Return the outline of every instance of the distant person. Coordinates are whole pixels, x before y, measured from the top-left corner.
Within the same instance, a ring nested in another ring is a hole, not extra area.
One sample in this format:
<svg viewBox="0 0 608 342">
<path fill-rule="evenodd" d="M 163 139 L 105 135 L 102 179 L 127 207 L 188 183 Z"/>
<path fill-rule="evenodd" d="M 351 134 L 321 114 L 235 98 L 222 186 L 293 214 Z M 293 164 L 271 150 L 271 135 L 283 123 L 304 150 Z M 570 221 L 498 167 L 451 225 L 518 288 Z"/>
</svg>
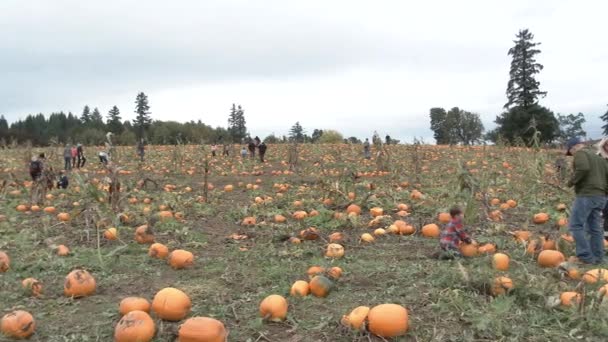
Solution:
<svg viewBox="0 0 608 342">
<path fill-rule="evenodd" d="M 43 170 L 44 170 L 45 154 L 41 152 L 38 156 L 33 158 L 30 163 L 29 172 L 32 179 L 32 181 L 38 181 L 42 178 Z"/>
<path fill-rule="evenodd" d="M 59 179 L 57 183 L 57 188 L 61 189 L 65 189 L 68 187 L 69 183 L 67 175 L 62 171 L 60 174 Z"/>
<path fill-rule="evenodd" d="M 574 157 L 573 166 L 573 174 L 567 185 L 574 188 L 575 194 L 575 199 L 572 205 L 569 223 L 569 228 L 575 241 L 576 251 L 576 256 L 581 263 L 592 264 L 602 264 L 604 255 L 604 233 L 600 224 L 600 216 L 606 205 L 606 195 L 608 191 L 608 163 L 597 154 L 597 150 L 586 147 L 582 139 L 577 137 L 569 140 L 566 144 L 566 155 Z"/>
<path fill-rule="evenodd" d="M 608 163 L 608 138 L 603 138 L 597 145 L 597 150 L 598 148 L 597 154 L 601 157 Z M 604 230 L 604 236 L 608 241 L 608 200 L 602 212 L 602 214 L 604 222 L 603 226 Z"/>
<path fill-rule="evenodd" d="M 217 145 L 215 144 L 213 144 L 211 148 L 212 157 L 216 157 Z"/>
<path fill-rule="evenodd" d="M 65 147 L 64 150 L 64 170 L 70 170 L 71 168 L 71 160 L 72 158 L 71 149 L 68 143 Z"/>
<path fill-rule="evenodd" d="M 264 158 L 266 151 L 267 147 L 265 143 L 263 142 L 262 142 L 258 145 L 258 149 L 260 160 L 263 164 L 265 162 Z"/>
<path fill-rule="evenodd" d="M 241 150 L 241 156 L 243 159 L 247 157 L 247 149 L 244 145 Z"/>
<path fill-rule="evenodd" d="M 257 148 L 261 143 L 261 141 L 259 137 L 257 135 L 254 139 L 254 143 Z"/>
<path fill-rule="evenodd" d="M 228 144 L 224 143 L 223 146 L 222 156 L 229 156 L 229 151 Z"/>
<path fill-rule="evenodd" d="M 368 137 L 367 139 L 366 137 L 364 144 L 363 145 L 364 151 L 364 155 L 365 159 L 371 159 L 371 148 Z"/>
<path fill-rule="evenodd" d="M 256 145 L 254 141 L 255 140 L 250 140 L 248 144 L 248 148 L 251 159 L 255 157 L 255 153 Z"/>
<path fill-rule="evenodd" d="M 450 211 L 451 220 L 445 227 L 441 233 L 440 240 L 440 247 L 443 253 L 441 257 L 443 259 L 449 259 L 462 256 L 459 247 L 461 243 L 470 243 L 472 242 L 463 225 L 463 221 L 464 215 L 462 211 L 459 207 L 453 207 Z"/>
<path fill-rule="evenodd" d="M 104 151 L 100 151 L 98 154 L 99 159 L 100 161 L 103 165 L 107 165 L 108 163 L 108 154 Z"/>
<path fill-rule="evenodd" d="M 389 137 L 391 136 L 387 134 L 385 138 L 385 141 L 386 145 L 390 145 L 392 141 L 391 137 Z"/>
<path fill-rule="evenodd" d="M 144 161 L 145 151 L 144 139 L 140 139 L 137 146 L 137 153 L 140 158 L 141 163 L 142 162 Z"/>
<path fill-rule="evenodd" d="M 76 146 L 72 146 L 71 149 L 71 165 L 72 169 L 76 168 L 78 166 L 76 165 L 77 157 L 78 153 L 77 148 Z"/>
<path fill-rule="evenodd" d="M 77 145 L 77 167 L 79 168 L 84 167 L 85 164 L 87 159 L 86 158 L 84 154 L 84 150 L 82 145 L 83 144 L 79 143 Z"/>
</svg>

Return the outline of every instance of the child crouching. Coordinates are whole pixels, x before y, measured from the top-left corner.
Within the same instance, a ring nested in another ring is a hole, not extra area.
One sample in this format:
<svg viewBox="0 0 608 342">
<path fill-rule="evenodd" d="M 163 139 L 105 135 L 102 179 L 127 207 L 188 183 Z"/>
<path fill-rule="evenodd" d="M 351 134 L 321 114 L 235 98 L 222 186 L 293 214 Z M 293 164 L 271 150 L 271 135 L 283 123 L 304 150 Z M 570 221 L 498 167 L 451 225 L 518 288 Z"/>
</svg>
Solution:
<svg viewBox="0 0 608 342">
<path fill-rule="evenodd" d="M 464 215 L 461 209 L 457 207 L 453 207 L 450 211 L 451 220 L 444 228 L 440 236 L 440 245 L 442 252 L 440 259 L 449 259 L 462 256 L 459 249 L 460 242 L 471 243 L 471 239 L 465 230 L 462 223 Z"/>
</svg>

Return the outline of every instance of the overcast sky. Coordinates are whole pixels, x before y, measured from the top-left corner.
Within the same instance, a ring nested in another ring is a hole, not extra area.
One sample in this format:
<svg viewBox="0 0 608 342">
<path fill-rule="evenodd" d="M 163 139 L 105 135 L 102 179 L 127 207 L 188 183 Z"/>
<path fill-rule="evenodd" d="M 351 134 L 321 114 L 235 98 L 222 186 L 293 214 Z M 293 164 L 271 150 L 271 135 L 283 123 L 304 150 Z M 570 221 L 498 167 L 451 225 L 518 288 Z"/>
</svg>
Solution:
<svg viewBox="0 0 608 342">
<path fill-rule="evenodd" d="M 153 119 L 186 121 L 199 119 L 214 126 L 225 126 L 232 102 L 244 106 L 248 129 L 254 135 L 283 134 L 298 120 L 310 134 L 314 128 L 334 128 L 349 136 L 367 137 L 375 130 L 409 142 L 415 135 L 432 142 L 428 116 L 430 107 L 458 107 L 479 113 L 488 129 L 504 106 L 510 59 L 507 53 L 518 30 L 528 27 L 542 44 L 538 61 L 546 66 L 539 77 L 541 88 L 549 93 L 541 102 L 557 113 L 585 112 L 591 137 L 600 136 L 600 115 L 607 110 L 608 40 L 608 1 L 527 0 L 505 1 L 388 1 L 192 0 L 164 1 L 0 0 L 0 112 L 11 122 L 32 113 L 59 111 L 81 113 L 84 104 L 99 108 L 104 116 L 113 105 L 119 106 L 124 119 L 134 118 L 134 99 L 140 90 L 149 95 Z"/>
</svg>

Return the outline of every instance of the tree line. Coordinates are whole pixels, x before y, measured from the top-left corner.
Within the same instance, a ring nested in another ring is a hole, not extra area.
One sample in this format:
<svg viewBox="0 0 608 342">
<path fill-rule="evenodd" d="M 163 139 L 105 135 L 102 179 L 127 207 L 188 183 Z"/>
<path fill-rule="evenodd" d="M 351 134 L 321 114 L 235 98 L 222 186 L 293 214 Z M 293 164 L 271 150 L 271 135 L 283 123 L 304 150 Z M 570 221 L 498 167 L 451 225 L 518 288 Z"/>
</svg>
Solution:
<svg viewBox="0 0 608 342">
<path fill-rule="evenodd" d="M 485 141 L 532 145 L 542 143 L 562 143 L 573 137 L 585 137 L 586 133 L 582 126 L 586 121 L 584 113 L 563 115 L 559 114 L 555 115 L 550 109 L 539 104 L 539 99 L 546 96 L 548 92 L 540 90 L 540 82 L 536 80 L 536 76 L 545 67 L 537 61 L 536 57 L 541 51 L 538 47 L 541 43 L 533 42 L 534 36 L 528 29 L 518 31 L 514 45 L 507 53 L 512 57 L 506 93 L 507 101 L 503 108 L 505 111 L 497 116 L 495 122 L 498 126 L 493 130 L 484 134 L 484 127 L 478 114 L 468 112 L 455 107 L 448 111 L 442 108 L 431 108 L 429 113 L 431 129 L 437 144 L 459 144 L 468 145 Z M 608 135 L 608 111 L 599 118 L 605 123 L 602 127 L 604 135 Z"/>
</svg>

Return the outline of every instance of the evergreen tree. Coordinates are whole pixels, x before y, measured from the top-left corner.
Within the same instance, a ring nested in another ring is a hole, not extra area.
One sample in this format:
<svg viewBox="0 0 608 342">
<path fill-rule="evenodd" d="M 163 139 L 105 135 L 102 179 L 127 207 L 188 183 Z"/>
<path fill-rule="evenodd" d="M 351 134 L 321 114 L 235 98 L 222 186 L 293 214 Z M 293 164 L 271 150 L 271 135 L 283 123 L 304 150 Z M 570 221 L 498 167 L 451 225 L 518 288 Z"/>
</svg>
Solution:
<svg viewBox="0 0 608 342">
<path fill-rule="evenodd" d="M 314 129 L 311 138 L 311 142 L 315 143 L 316 142 L 320 139 L 323 134 L 323 130 L 321 129 Z"/>
<path fill-rule="evenodd" d="M 576 115 L 573 114 L 565 115 L 558 114 L 557 118 L 559 125 L 559 139 L 563 144 L 570 139 L 576 137 L 585 137 L 587 132 L 583 129 L 583 125 L 586 121 L 583 113 L 579 113 Z"/>
<path fill-rule="evenodd" d="M 304 142 L 305 132 L 303 128 L 298 121 L 292 127 L 289 132 L 289 138 L 294 141 L 297 142 Z"/>
<path fill-rule="evenodd" d="M 503 108 L 509 109 L 516 105 L 524 108 L 528 108 L 538 102 L 538 98 L 546 96 L 547 93 L 539 89 L 540 82 L 535 79 L 535 75 L 543 69 L 543 65 L 537 62 L 535 56 L 541 52 L 537 47 L 542 43 L 532 42 L 534 35 L 526 29 L 520 31 L 516 36 L 517 40 L 514 41 L 515 45 L 508 51 L 508 55 L 512 56 L 512 60 L 510 70 L 510 78 L 506 92 L 508 101 Z"/>
<path fill-rule="evenodd" d="M 237 106 L 233 103 L 231 110 L 228 121 L 228 131 L 231 137 L 233 142 L 240 143 L 247 135 L 246 123 L 244 115 L 244 111 L 240 105 Z"/>
<path fill-rule="evenodd" d="M 97 107 L 95 107 L 90 116 L 91 120 L 91 126 L 97 129 L 103 130 L 105 125 L 103 119 L 102 115 Z"/>
<path fill-rule="evenodd" d="M 8 138 L 9 134 L 9 126 L 7 121 L 4 116 L 5 115 L 1 115 L 0 118 L 0 140 L 4 139 L 3 142 L 0 142 L 0 145 L 6 144 L 7 143 L 6 138 Z"/>
<path fill-rule="evenodd" d="M 83 124 L 88 124 L 91 122 L 91 118 L 90 109 L 88 105 L 85 105 L 85 108 L 84 106 L 82 114 L 80 118 L 80 119 Z"/>
<path fill-rule="evenodd" d="M 601 127 L 603 130 L 603 134 L 604 136 L 608 136 L 608 111 L 600 117 L 601 119 L 605 124 Z"/>
<path fill-rule="evenodd" d="M 115 134 L 119 134 L 122 133 L 123 127 L 121 120 L 120 112 L 117 106 L 113 106 L 111 110 L 108 112 L 107 119 L 107 126 L 109 131 Z"/>
<path fill-rule="evenodd" d="M 135 101 L 136 105 L 135 113 L 137 114 L 135 119 L 133 121 L 133 125 L 136 131 L 137 136 L 138 140 L 144 138 L 147 129 L 152 121 L 149 110 L 150 108 L 147 95 L 141 91 L 137 96 Z"/>
<path fill-rule="evenodd" d="M 528 145 L 532 144 L 535 130 L 540 133 L 539 142 L 553 142 L 559 135 L 559 124 L 553 112 L 546 108 L 539 105 L 535 105 L 526 109 L 522 107 L 515 107 L 497 117 L 495 122 L 499 125 L 493 133 L 495 142 L 499 136 L 510 142 L 515 142 L 517 138 L 521 138 Z"/>
</svg>

